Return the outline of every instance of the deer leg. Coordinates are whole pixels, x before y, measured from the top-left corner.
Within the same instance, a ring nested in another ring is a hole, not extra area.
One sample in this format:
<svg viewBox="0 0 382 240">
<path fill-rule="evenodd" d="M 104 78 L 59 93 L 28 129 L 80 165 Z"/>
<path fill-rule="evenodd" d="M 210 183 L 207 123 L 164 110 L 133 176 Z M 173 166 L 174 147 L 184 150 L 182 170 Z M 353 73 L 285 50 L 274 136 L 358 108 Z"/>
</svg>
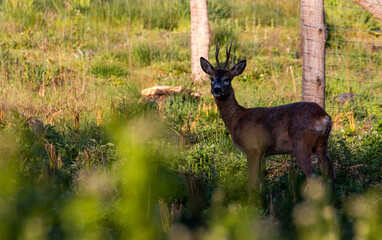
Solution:
<svg viewBox="0 0 382 240">
<path fill-rule="evenodd" d="M 333 165 L 328 155 L 327 144 L 327 140 L 324 140 L 319 142 L 314 153 L 318 156 L 323 167 L 328 176 L 331 180 L 333 185 L 333 189 L 334 189 L 336 177 L 335 178 L 335 173 Z"/>
<path fill-rule="evenodd" d="M 314 172 L 313 165 L 312 167 L 311 157 L 312 151 L 308 144 L 302 140 L 298 141 L 297 142 L 293 148 L 293 154 L 295 157 L 298 164 L 301 168 L 306 177 L 310 177 Z"/>
<path fill-rule="evenodd" d="M 296 172 L 294 168 L 294 158 L 293 154 L 291 154 L 290 169 L 289 168 L 288 179 L 288 184 L 289 190 L 293 197 L 293 201 L 296 202 L 296 191 L 297 187 Z"/>
<path fill-rule="evenodd" d="M 260 199 L 260 196 L 262 184 L 261 180 L 262 178 L 262 174 L 260 166 L 260 164 L 262 156 L 259 154 L 248 154 L 247 156 L 248 172 L 248 189 L 250 202 L 253 202 L 253 200 Z"/>
</svg>

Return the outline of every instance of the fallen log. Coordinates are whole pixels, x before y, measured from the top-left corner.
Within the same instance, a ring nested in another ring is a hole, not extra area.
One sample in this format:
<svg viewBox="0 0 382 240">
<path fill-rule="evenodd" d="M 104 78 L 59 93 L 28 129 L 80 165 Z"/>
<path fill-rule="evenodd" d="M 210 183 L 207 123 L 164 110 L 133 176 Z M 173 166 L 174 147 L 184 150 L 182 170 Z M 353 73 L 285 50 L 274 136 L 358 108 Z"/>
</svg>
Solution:
<svg viewBox="0 0 382 240">
<path fill-rule="evenodd" d="M 199 99 L 201 95 L 201 93 L 197 91 L 193 91 L 189 89 L 184 88 L 181 86 L 174 87 L 172 86 L 155 86 L 141 90 L 141 94 L 142 96 L 141 100 L 148 101 L 154 101 L 159 103 L 163 101 L 165 99 L 170 96 L 175 96 L 173 95 L 181 94 L 184 96 L 191 96 L 197 99 Z"/>
</svg>

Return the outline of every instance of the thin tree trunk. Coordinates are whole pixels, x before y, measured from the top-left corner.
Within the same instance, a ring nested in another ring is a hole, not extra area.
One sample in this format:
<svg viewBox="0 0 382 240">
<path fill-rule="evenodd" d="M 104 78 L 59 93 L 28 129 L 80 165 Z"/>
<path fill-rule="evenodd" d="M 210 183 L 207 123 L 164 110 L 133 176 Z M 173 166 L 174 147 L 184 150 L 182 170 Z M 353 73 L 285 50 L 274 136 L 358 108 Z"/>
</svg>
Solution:
<svg viewBox="0 0 382 240">
<path fill-rule="evenodd" d="M 324 16 L 324 4 L 323 0 L 301 0 L 301 27 L 302 49 L 303 63 L 302 70 L 303 68 L 302 77 L 302 101 L 311 102 L 315 102 L 324 108 L 325 104 L 325 43 L 327 38 Z"/>
<path fill-rule="evenodd" d="M 382 21 L 382 0 L 352 0 L 356 3 L 365 9 L 369 12 L 375 17 L 381 21 Z"/>
<path fill-rule="evenodd" d="M 208 58 L 210 35 L 207 6 L 207 0 L 190 0 L 191 18 L 191 67 L 192 77 L 195 83 L 201 83 L 204 75 L 202 70 L 200 66 L 200 57 Z"/>
</svg>

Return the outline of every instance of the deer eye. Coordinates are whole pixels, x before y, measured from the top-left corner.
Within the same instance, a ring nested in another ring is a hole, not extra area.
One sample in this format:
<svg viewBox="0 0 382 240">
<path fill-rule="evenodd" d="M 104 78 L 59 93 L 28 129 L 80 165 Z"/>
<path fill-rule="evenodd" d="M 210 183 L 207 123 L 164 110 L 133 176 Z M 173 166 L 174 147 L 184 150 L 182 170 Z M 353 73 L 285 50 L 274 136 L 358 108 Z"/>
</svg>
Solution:
<svg viewBox="0 0 382 240">
<path fill-rule="evenodd" d="M 229 82 L 229 78 L 225 78 L 222 80 L 226 83 Z"/>
</svg>

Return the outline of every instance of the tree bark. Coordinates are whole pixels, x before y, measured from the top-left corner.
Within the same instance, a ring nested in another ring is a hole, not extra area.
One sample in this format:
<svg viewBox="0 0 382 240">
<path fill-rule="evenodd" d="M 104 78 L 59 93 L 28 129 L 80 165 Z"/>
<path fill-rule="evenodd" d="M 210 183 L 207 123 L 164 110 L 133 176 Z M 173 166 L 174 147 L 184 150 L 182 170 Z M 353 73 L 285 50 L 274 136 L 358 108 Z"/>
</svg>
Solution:
<svg viewBox="0 0 382 240">
<path fill-rule="evenodd" d="M 365 9 L 369 12 L 375 17 L 381 21 L 382 21 L 382 0 L 352 0 L 356 3 Z"/>
<path fill-rule="evenodd" d="M 202 83 L 204 74 L 200 66 L 200 57 L 208 58 L 209 49 L 210 33 L 208 17 L 207 4 L 207 0 L 190 0 L 191 20 L 191 69 L 193 81 L 196 83 Z"/>
<path fill-rule="evenodd" d="M 325 45 L 327 34 L 324 17 L 324 4 L 323 0 L 301 0 L 301 28 L 302 50 L 303 63 L 302 64 L 302 101 L 311 102 L 315 102 L 324 108 L 325 106 Z"/>
</svg>

